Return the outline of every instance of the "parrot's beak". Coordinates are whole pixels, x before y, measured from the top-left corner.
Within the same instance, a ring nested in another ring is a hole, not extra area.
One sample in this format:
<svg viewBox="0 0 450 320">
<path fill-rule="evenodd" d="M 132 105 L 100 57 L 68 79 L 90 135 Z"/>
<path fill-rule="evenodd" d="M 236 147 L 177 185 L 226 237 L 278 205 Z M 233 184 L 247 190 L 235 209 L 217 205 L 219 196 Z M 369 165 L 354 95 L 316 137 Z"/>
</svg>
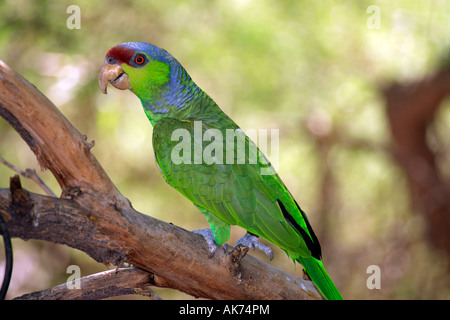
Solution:
<svg viewBox="0 0 450 320">
<path fill-rule="evenodd" d="M 109 82 L 116 88 L 122 90 L 130 89 L 130 80 L 127 74 L 123 71 L 122 67 L 118 64 L 110 64 L 105 60 L 101 68 L 99 75 L 99 83 L 102 93 L 107 94 L 107 86 Z"/>
</svg>

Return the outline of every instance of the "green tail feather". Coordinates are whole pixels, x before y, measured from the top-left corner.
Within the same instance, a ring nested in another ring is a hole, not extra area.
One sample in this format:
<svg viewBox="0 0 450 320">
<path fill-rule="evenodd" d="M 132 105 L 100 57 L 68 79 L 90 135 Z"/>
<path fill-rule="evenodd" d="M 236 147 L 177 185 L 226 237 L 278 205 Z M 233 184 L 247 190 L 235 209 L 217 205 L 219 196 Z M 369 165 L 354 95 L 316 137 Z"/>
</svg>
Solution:
<svg viewBox="0 0 450 320">
<path fill-rule="evenodd" d="M 341 300 L 343 299 L 324 267 L 322 262 L 312 257 L 309 258 L 299 258 L 298 262 L 299 261 L 323 296 L 328 300 Z"/>
</svg>

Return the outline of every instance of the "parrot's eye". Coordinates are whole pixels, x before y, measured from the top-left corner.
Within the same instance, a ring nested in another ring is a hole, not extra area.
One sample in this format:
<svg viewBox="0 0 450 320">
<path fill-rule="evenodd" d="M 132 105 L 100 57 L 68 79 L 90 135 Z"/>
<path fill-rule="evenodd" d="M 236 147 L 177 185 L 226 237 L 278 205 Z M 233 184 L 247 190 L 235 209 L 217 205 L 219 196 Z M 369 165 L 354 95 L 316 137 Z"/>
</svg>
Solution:
<svg viewBox="0 0 450 320">
<path fill-rule="evenodd" d="M 140 53 L 136 53 L 130 60 L 129 65 L 139 68 L 147 64 L 149 60 L 148 59 L 145 54 Z"/>
<path fill-rule="evenodd" d="M 142 64 L 144 62 L 144 58 L 142 56 L 138 56 L 135 58 L 135 62 L 138 64 Z"/>
<path fill-rule="evenodd" d="M 142 55 L 136 55 L 134 59 L 134 62 L 138 65 L 142 65 L 145 61 L 145 57 Z"/>
</svg>

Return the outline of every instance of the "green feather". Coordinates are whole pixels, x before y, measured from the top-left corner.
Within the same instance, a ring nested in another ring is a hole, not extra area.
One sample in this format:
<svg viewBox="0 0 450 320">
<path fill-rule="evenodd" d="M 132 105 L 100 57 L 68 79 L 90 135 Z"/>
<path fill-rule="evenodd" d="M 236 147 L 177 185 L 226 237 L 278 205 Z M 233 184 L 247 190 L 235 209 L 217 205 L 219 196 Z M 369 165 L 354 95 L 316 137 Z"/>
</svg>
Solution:
<svg viewBox="0 0 450 320">
<path fill-rule="evenodd" d="M 342 300 L 342 297 L 329 276 L 323 265 L 322 261 L 316 259 L 312 257 L 308 258 L 299 258 L 299 261 L 307 272 L 310 277 L 324 297 L 325 297 L 329 300 Z"/>
</svg>

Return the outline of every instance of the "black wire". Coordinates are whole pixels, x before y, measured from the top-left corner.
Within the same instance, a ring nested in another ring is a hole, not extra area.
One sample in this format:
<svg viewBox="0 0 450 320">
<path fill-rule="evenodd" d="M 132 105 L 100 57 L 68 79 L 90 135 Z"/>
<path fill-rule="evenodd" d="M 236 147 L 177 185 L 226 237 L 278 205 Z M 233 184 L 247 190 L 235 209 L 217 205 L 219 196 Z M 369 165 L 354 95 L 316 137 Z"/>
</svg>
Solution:
<svg viewBox="0 0 450 320">
<path fill-rule="evenodd" d="M 9 287 L 10 282 L 12 273 L 13 265 L 13 253 L 11 240 L 10 235 L 5 222 L 1 214 L 0 215 L 0 230 L 3 237 L 5 249 L 5 261 L 6 259 L 5 272 L 3 282 L 0 291 L 0 300 L 4 300 Z"/>
</svg>

